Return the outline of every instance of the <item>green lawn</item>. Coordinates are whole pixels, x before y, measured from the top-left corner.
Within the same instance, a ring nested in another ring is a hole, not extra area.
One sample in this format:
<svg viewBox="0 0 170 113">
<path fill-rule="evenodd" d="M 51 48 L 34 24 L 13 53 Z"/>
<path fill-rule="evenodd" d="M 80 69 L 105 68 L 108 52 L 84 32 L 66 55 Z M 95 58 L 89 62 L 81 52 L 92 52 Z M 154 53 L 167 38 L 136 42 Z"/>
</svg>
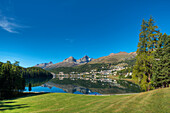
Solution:
<svg viewBox="0 0 170 113">
<path fill-rule="evenodd" d="M 114 112 L 118 112 L 122 113 L 126 112 L 155 113 L 170 113 L 170 88 L 167 88 L 163 89 L 158 89 L 153 91 L 132 95 L 123 95 L 103 96 L 92 96 L 84 95 L 64 94 L 57 94 L 53 93 L 37 95 L 35 96 L 23 97 L 16 99 L 9 100 L 5 100 L 0 102 L 0 112 L 4 112 L 4 113 L 8 112 L 10 113 L 14 112 L 19 113 L 17 112 L 26 113 L 44 113 L 48 112 L 52 113 L 57 112 L 65 112 L 69 113 L 74 112 L 83 112 L 87 113 L 92 112 L 101 112 L 105 113 Z"/>
</svg>

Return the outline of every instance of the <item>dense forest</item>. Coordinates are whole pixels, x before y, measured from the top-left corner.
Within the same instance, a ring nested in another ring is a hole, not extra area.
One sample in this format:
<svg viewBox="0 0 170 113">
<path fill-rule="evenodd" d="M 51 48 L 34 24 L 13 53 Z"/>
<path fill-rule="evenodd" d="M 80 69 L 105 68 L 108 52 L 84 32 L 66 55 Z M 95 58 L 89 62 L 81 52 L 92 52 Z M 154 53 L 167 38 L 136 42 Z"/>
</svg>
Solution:
<svg viewBox="0 0 170 113">
<path fill-rule="evenodd" d="M 11 64 L 8 60 L 7 63 L 0 63 L 0 99 L 13 97 L 13 96 L 18 94 L 19 93 L 23 90 L 25 89 L 25 80 L 22 76 L 20 71 L 21 69 L 22 68 L 18 66 L 18 62 L 17 62 L 13 64 Z"/>
<path fill-rule="evenodd" d="M 23 77 L 26 78 L 37 78 L 48 77 L 52 77 L 52 74 L 49 72 L 41 68 L 37 67 L 31 67 L 27 68 L 22 68 L 21 72 Z"/>
<path fill-rule="evenodd" d="M 7 63 L 4 63 L 0 62 L 0 99 L 13 97 L 13 96 L 17 95 L 17 94 L 22 92 L 25 88 L 26 80 L 33 78 L 51 77 L 52 79 L 52 74 L 49 72 L 40 68 L 33 68 L 35 67 L 28 68 L 24 68 L 19 66 L 19 62 L 15 62 L 13 65 L 10 61 L 7 61 Z"/>
<path fill-rule="evenodd" d="M 15 62 L 17 63 L 13 63 L 17 66 L 18 66 L 20 74 L 21 74 L 23 78 L 36 78 L 49 77 L 53 77 L 51 73 L 50 72 L 38 67 L 32 67 L 24 68 L 20 66 L 19 67 L 19 62 Z M 0 69 L 1 69 L 3 64 L 7 64 L 5 63 L 0 62 Z M 6 62 L 12 65 L 11 62 L 8 61 Z"/>
<path fill-rule="evenodd" d="M 140 85 L 142 89 L 147 90 L 148 90 L 161 87 L 169 87 L 170 81 L 170 35 L 165 34 L 167 33 L 162 34 L 156 25 L 154 20 L 152 17 L 147 21 L 143 20 L 142 23 L 141 27 L 141 31 L 139 35 L 139 42 L 137 47 L 138 47 L 137 51 L 136 62 L 133 68 L 133 79 Z"/>
</svg>

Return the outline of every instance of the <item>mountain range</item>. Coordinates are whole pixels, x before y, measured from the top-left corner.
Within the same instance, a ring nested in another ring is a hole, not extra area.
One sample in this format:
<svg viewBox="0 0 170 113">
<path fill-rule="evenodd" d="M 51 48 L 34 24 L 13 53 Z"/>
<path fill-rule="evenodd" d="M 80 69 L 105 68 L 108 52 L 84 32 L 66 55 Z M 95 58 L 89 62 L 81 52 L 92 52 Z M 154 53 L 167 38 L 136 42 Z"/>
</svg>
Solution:
<svg viewBox="0 0 170 113">
<path fill-rule="evenodd" d="M 86 55 L 83 57 L 79 59 L 78 60 L 71 56 L 68 58 L 67 58 L 62 62 L 61 62 L 54 64 L 52 62 L 39 64 L 38 64 L 33 67 L 39 67 L 45 69 L 49 69 L 61 67 L 71 67 L 79 65 L 82 65 L 87 63 L 91 64 L 100 63 L 115 63 L 126 60 L 131 60 L 129 59 L 135 58 L 136 54 L 137 56 L 136 52 L 126 53 L 128 52 L 120 52 L 118 53 L 111 53 L 110 55 L 102 57 L 96 59 L 90 58 L 90 57 Z"/>
<path fill-rule="evenodd" d="M 94 60 L 90 62 L 90 64 L 101 63 L 115 63 L 126 60 L 131 60 L 129 59 L 135 58 L 136 54 L 137 56 L 136 52 L 126 53 L 128 52 L 120 52 L 118 53 L 114 54 L 116 53 L 111 53 L 110 55 L 102 57 L 95 59 Z"/>
<path fill-rule="evenodd" d="M 55 68 L 60 67 L 72 67 L 78 65 L 85 64 L 93 60 L 93 58 L 88 57 L 90 56 L 85 55 L 85 56 L 79 59 L 78 60 L 71 56 L 68 58 L 67 58 L 62 62 L 61 62 L 54 64 L 51 62 L 47 63 L 43 63 L 35 65 L 34 67 L 39 67 L 45 69 Z"/>
</svg>

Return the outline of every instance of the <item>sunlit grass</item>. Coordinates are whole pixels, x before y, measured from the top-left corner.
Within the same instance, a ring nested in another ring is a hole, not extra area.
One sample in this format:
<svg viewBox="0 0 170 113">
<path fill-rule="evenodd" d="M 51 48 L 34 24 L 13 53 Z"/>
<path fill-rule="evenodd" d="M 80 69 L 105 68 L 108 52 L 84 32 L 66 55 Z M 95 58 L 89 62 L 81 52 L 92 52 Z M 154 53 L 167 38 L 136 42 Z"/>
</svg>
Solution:
<svg viewBox="0 0 170 113">
<path fill-rule="evenodd" d="M 85 113 L 94 112 L 101 112 L 105 113 L 114 112 L 121 112 L 119 113 L 126 112 L 132 112 L 137 113 L 135 112 L 146 113 L 166 113 L 170 112 L 170 88 L 166 88 L 164 89 L 159 89 L 148 92 L 132 95 L 123 95 L 103 96 L 97 96 L 81 95 L 54 93 L 45 94 L 26 97 L 22 97 L 17 99 L 7 100 L 0 102 L 1 105 L 0 108 L 2 112 L 7 112 L 9 113 L 14 112 L 19 113 L 17 112 L 26 113 L 43 113 L 50 112 L 48 113 L 61 112 L 65 112 L 69 113 L 74 112 L 87 112 Z"/>
</svg>

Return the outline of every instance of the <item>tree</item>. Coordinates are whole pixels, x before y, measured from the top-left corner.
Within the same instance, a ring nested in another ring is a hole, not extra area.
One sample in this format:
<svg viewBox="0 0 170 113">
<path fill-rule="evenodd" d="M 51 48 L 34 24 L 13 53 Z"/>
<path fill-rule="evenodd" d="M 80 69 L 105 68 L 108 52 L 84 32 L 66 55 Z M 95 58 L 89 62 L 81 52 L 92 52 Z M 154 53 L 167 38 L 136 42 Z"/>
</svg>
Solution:
<svg viewBox="0 0 170 113">
<path fill-rule="evenodd" d="M 31 83 L 29 83 L 29 91 L 31 91 L 32 90 L 31 85 Z"/>
<path fill-rule="evenodd" d="M 156 48 L 158 38 L 160 33 L 159 34 L 159 30 L 157 30 L 158 27 L 153 24 L 155 23 L 152 17 L 151 16 L 148 22 L 144 20 L 142 22 L 141 28 L 139 36 L 139 42 L 137 48 L 138 46 L 137 52 L 136 61 L 135 65 L 133 69 L 133 76 L 132 76 L 135 81 L 135 82 L 139 84 L 143 90 L 147 90 L 152 89 L 151 85 L 152 83 L 152 79 L 151 81 L 152 75 L 152 64 L 154 59 L 153 55 L 153 51 L 155 51 L 155 46 Z"/>
<path fill-rule="evenodd" d="M 153 83 L 156 88 L 159 87 L 169 87 L 170 81 L 170 36 L 169 36 L 166 34 L 162 35 L 162 33 L 159 38 L 159 39 L 156 50 L 154 53 L 154 57 L 155 59 L 153 63 Z"/>
<path fill-rule="evenodd" d="M 139 36 L 139 42 L 137 47 L 138 47 L 137 51 L 136 62 L 133 69 L 133 76 L 132 76 L 136 83 L 138 83 L 141 87 L 142 89 L 146 90 L 147 86 L 148 86 L 146 74 L 145 76 L 145 69 L 146 65 L 145 67 L 146 62 L 145 60 L 147 49 L 147 22 L 143 19 Z"/>
<path fill-rule="evenodd" d="M 15 62 L 14 64 L 11 64 L 11 62 L 7 61 L 7 63 L 3 63 L 1 66 L 0 71 L 0 88 L 1 88 L 0 90 L 1 98 L 7 98 L 11 97 L 16 94 L 24 90 L 25 88 L 25 81 L 23 77 L 21 75 L 20 71 L 19 62 Z"/>
</svg>

